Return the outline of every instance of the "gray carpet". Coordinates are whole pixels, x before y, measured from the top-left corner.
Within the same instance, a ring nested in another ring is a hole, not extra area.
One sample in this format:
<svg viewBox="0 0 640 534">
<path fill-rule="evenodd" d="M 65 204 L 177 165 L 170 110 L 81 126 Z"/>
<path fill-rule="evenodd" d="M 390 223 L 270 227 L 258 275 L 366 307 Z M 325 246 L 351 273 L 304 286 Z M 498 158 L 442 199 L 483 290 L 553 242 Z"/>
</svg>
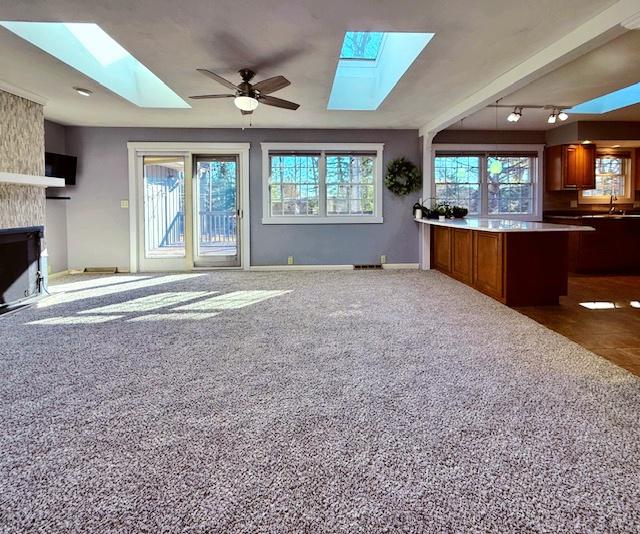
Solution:
<svg viewBox="0 0 640 534">
<path fill-rule="evenodd" d="M 437 273 L 377 272 L 209 273 L 193 277 L 107 278 L 68 277 L 56 283 L 71 285 L 41 306 L 0 318 L 0 528 L 4 532 L 123 531 L 156 532 L 638 532 L 640 528 L 640 380 L 525 317 Z"/>
</svg>

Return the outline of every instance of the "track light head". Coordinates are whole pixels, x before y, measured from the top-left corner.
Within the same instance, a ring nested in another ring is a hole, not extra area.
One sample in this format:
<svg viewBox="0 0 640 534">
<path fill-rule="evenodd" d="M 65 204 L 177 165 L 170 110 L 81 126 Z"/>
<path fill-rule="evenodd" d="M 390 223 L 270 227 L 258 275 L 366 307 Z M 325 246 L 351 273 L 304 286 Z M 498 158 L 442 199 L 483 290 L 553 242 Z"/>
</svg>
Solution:
<svg viewBox="0 0 640 534">
<path fill-rule="evenodd" d="M 515 107 L 513 111 L 514 112 L 511 112 L 507 118 L 508 121 L 511 122 L 515 123 L 519 121 L 522 115 L 522 108 Z"/>
<path fill-rule="evenodd" d="M 554 111 L 549 115 L 547 122 L 550 124 L 555 124 L 557 119 L 557 116 L 554 109 Z"/>
<path fill-rule="evenodd" d="M 569 118 L 568 114 L 563 110 L 561 110 L 558 114 L 557 116 L 559 120 L 564 122 L 565 121 Z"/>
</svg>

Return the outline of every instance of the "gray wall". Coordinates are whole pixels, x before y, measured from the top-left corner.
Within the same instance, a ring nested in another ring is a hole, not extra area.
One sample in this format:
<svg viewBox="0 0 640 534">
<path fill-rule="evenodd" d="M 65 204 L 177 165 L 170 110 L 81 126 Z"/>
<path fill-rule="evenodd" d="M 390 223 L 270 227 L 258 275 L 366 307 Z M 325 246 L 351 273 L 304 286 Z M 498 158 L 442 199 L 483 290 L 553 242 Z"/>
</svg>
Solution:
<svg viewBox="0 0 640 534">
<path fill-rule="evenodd" d="M 61 154 L 66 154 L 66 127 L 60 124 L 46 120 L 45 119 L 44 127 L 45 151 Z"/>
<path fill-rule="evenodd" d="M 46 231 L 48 256 L 48 273 L 58 273 L 68 270 L 67 227 L 67 200 L 54 200 L 47 198 L 46 203 Z M 44 129 L 45 151 L 61 154 L 66 154 L 66 128 L 62 125 L 49 121 L 44 121 Z M 66 188 L 49 188 L 47 192 L 47 197 L 55 196 L 67 196 Z"/>
<path fill-rule="evenodd" d="M 126 128 L 66 127 L 66 153 L 78 156 L 77 186 L 66 189 L 71 198 L 68 207 L 68 247 L 69 267 L 106 266 L 129 268 L 129 212 L 120 208 L 120 200 L 128 198 L 128 178 L 127 141 L 222 142 L 250 142 L 251 265 L 269 265 L 286 264 L 287 256 L 294 256 L 296 264 L 335 264 L 378 263 L 380 255 L 385 254 L 389 263 L 416 263 L 418 259 L 416 224 L 412 221 L 411 207 L 421 194 L 416 193 L 403 198 L 397 197 L 385 189 L 383 203 L 384 224 L 302 225 L 262 225 L 262 196 L 261 142 L 373 142 L 385 144 L 384 165 L 392 159 L 403 156 L 419 165 L 418 130 L 346 130 L 216 129 Z"/>
</svg>

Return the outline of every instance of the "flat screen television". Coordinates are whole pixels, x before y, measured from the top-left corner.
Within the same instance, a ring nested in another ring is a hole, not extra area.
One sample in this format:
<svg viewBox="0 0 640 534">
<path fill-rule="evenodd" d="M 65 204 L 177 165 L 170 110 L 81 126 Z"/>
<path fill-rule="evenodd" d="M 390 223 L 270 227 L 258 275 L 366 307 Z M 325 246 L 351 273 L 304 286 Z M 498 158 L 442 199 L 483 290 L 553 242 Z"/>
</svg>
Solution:
<svg viewBox="0 0 640 534">
<path fill-rule="evenodd" d="M 45 152 L 45 175 L 51 177 L 64 178 L 67 186 L 76 184 L 76 178 L 77 158 L 74 156 L 69 156 L 55 153 Z"/>
</svg>

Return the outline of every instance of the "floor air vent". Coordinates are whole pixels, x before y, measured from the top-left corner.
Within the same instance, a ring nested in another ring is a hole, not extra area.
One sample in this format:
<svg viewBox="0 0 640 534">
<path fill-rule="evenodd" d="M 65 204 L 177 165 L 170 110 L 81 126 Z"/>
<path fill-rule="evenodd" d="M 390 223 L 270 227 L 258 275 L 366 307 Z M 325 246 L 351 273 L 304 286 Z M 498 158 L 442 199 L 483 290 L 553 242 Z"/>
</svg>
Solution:
<svg viewBox="0 0 640 534">
<path fill-rule="evenodd" d="M 378 269 L 382 269 L 382 265 L 378 264 L 361 264 L 357 265 L 354 265 L 354 270 L 365 270 Z"/>
<path fill-rule="evenodd" d="M 85 273 L 100 274 L 116 274 L 117 272 L 117 267 L 86 267 L 84 270 Z"/>
</svg>

